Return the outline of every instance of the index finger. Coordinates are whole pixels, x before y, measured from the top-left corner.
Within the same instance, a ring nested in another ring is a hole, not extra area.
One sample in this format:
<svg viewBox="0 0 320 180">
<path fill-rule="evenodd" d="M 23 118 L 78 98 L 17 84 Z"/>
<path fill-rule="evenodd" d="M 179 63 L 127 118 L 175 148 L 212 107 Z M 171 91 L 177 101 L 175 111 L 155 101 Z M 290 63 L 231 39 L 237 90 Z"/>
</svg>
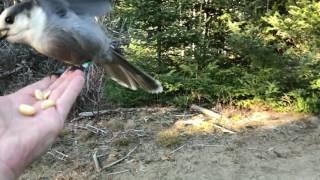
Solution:
<svg viewBox="0 0 320 180">
<path fill-rule="evenodd" d="M 72 79 L 69 84 L 64 91 L 57 101 L 57 110 L 64 120 L 66 118 L 73 104 L 76 100 L 82 89 L 84 85 L 85 79 L 84 81 L 83 72 L 81 71 L 76 71 L 73 73 L 77 73 L 72 77 Z"/>
</svg>

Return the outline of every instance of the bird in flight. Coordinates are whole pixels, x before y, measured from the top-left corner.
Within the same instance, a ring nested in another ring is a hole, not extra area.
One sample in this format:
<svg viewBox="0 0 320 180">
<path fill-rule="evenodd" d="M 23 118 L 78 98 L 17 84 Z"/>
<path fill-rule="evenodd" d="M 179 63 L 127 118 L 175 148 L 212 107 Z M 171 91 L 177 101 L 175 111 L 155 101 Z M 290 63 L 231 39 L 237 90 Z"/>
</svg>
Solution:
<svg viewBox="0 0 320 180">
<path fill-rule="evenodd" d="M 76 66 L 80 66 L 84 63 L 90 60 L 104 68 L 106 73 L 111 79 L 124 86 L 133 90 L 142 89 L 151 93 L 160 93 L 163 89 L 161 83 L 142 70 L 131 64 L 111 46 L 111 41 L 104 31 L 96 22 L 94 17 L 101 16 L 110 11 L 111 7 L 111 0 L 25 0 L 6 9 L 0 14 L 0 38 L 5 39 L 12 43 L 17 43 L 29 45 L 42 54 L 47 56 Z"/>
</svg>

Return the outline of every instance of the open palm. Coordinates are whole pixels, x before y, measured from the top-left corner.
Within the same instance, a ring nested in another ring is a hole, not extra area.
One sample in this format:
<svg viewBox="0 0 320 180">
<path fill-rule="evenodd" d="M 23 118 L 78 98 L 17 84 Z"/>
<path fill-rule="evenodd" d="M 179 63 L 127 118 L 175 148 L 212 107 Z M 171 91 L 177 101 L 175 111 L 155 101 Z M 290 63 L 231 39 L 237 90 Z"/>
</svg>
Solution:
<svg viewBox="0 0 320 180">
<path fill-rule="evenodd" d="M 46 151 L 49 146 L 53 143 L 59 132 L 63 128 L 65 120 L 72 106 L 82 89 L 84 82 L 83 73 L 80 71 L 67 71 L 60 78 L 49 77 L 24 88 L 8 96 L 0 97 L 0 175 L 7 174 L 4 176 L 14 176 L 14 178 L 21 174 L 26 167 L 39 156 Z M 36 89 L 44 91 L 49 90 L 52 92 L 49 98 L 56 102 L 56 106 L 45 110 L 40 109 L 41 102 L 36 100 L 33 95 Z M 26 104 L 31 105 L 37 109 L 37 114 L 31 117 L 23 116 L 17 111 L 20 104 Z"/>
</svg>

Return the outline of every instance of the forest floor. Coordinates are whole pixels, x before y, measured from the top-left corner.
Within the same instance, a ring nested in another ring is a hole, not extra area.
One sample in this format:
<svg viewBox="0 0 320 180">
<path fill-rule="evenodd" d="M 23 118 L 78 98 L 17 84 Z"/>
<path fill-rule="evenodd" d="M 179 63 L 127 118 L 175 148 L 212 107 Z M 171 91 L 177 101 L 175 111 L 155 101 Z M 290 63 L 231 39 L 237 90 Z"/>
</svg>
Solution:
<svg viewBox="0 0 320 180">
<path fill-rule="evenodd" d="M 95 179 L 118 180 L 177 180 L 248 179 L 288 179 L 292 180 L 299 179 L 311 180 L 320 178 L 320 120 L 317 116 L 305 114 L 265 112 L 244 112 L 233 110 L 226 110 L 223 117 L 218 119 L 210 118 L 196 112 L 185 112 L 172 108 L 142 108 L 140 109 L 116 109 L 94 118 L 80 117 L 69 121 L 57 141 L 47 153 L 30 167 L 20 179 L 35 179 L 80 180 Z"/>
</svg>

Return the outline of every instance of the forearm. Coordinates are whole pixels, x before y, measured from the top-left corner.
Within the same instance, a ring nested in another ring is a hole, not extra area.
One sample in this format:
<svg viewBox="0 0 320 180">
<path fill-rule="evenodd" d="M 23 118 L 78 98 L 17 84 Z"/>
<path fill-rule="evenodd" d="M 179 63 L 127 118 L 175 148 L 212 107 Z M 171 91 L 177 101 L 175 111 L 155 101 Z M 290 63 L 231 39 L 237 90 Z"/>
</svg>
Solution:
<svg viewBox="0 0 320 180">
<path fill-rule="evenodd" d="M 0 180 L 12 180 L 16 179 L 16 177 L 13 172 L 6 164 L 1 161 L 1 156 L 0 159 Z M 1 108 L 0 111 L 0 126 L 4 127 L 3 126 L 4 124 L 3 120 L 4 116 L 3 109 L 5 108 Z M 0 96 L 0 104 L 6 104 L 8 103 L 7 98 L 6 96 Z M 1 130 L 4 130 L 0 128 L 0 136 L 1 138 L 1 134 L 5 133 Z"/>
<path fill-rule="evenodd" d="M 12 155 L 14 155 L 10 152 L 13 152 L 12 149 L 17 149 L 8 147 L 8 142 L 7 140 L 11 138 L 5 138 L 5 140 L 1 137 L 1 133 L 0 136 L 0 174 L 0 180 L 13 180 L 17 178 L 19 174 L 17 172 L 10 163 L 15 162 L 14 158 L 12 158 Z"/>
<path fill-rule="evenodd" d="M 14 174 L 13 171 L 0 161 L 0 179 L 3 180 L 15 180 L 17 178 Z"/>
</svg>

